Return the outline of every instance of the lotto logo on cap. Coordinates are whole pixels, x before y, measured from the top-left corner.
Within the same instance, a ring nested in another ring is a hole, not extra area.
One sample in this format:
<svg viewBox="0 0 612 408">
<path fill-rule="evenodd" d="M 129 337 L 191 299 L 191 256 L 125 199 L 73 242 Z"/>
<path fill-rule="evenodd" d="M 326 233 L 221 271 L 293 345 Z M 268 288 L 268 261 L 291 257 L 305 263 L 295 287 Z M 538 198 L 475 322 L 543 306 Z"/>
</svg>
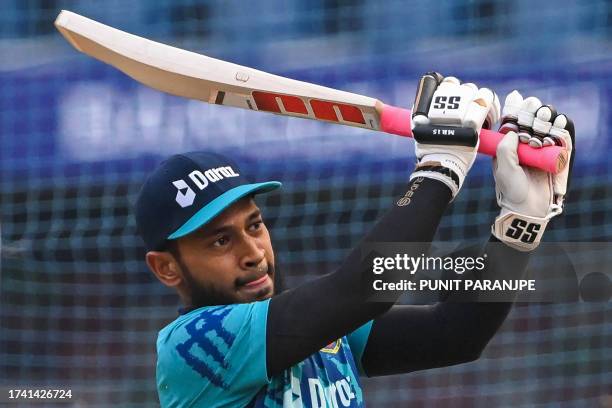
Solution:
<svg viewBox="0 0 612 408">
<path fill-rule="evenodd" d="M 233 161 L 221 155 L 207 152 L 190 152 L 173 156 L 161 163 L 149 176 L 142 187 L 136 202 L 136 219 L 138 230 L 148 250 L 164 250 L 168 240 L 178 239 L 202 227 L 234 203 L 244 197 L 273 190 L 280 187 L 281 183 L 274 181 L 259 183 L 250 183 Z"/>
</svg>

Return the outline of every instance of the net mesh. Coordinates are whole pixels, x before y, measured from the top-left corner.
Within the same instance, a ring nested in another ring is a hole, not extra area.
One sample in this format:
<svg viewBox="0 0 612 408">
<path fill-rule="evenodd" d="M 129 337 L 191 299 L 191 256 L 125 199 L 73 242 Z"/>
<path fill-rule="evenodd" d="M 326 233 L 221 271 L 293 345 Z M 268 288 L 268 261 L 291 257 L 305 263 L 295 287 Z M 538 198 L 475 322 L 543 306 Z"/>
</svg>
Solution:
<svg viewBox="0 0 612 408">
<path fill-rule="evenodd" d="M 409 105 L 420 73 L 434 69 L 493 87 L 501 95 L 515 87 L 555 101 L 575 119 L 579 141 L 572 192 L 563 217 L 553 220 L 546 240 L 609 241 L 612 237 L 612 185 L 609 181 L 609 108 L 612 83 L 609 78 L 612 5 L 606 1 L 564 1 L 541 5 L 534 13 L 532 2 L 484 0 L 465 2 L 443 1 L 433 10 L 427 1 L 378 3 L 357 0 L 258 2 L 258 6 L 217 1 L 104 1 L 15 1 L 0 14 L 0 48 L 4 57 L 0 63 L 0 212 L 1 220 L 0 321 L 0 386 L 50 385 L 72 389 L 81 406 L 151 406 L 157 404 L 155 385 L 155 333 L 177 315 L 177 295 L 159 284 L 146 269 L 142 244 L 136 235 L 131 205 L 144 178 L 163 157 L 183 150 L 210 149 L 231 155 L 256 179 L 283 180 L 283 190 L 259 197 L 287 287 L 332 270 L 404 188 L 414 159 L 410 140 L 370 132 L 207 105 L 159 94 L 144 88 L 114 70 L 79 55 L 58 38 L 51 23 L 62 7 L 144 36 L 291 77 L 373 96 L 398 105 Z M 364 381 L 366 402 L 373 407 L 416 406 L 602 406 L 609 402 L 612 379 L 610 303 L 518 304 L 478 361 L 460 366 Z M 479 158 L 462 192 L 443 219 L 436 237 L 441 240 L 485 239 L 497 210 L 488 159 Z"/>
</svg>

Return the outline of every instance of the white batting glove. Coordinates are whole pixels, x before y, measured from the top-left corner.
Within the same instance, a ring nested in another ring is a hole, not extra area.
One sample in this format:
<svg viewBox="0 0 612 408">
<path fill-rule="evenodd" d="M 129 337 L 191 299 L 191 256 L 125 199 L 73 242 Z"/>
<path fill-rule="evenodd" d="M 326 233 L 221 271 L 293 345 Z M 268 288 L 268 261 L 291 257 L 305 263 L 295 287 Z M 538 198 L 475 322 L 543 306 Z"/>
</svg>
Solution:
<svg viewBox="0 0 612 408">
<path fill-rule="evenodd" d="M 524 99 L 516 90 L 506 96 L 500 132 L 507 134 L 497 148 L 496 157 L 493 161 L 493 170 L 496 183 L 497 201 L 501 211 L 492 228 L 493 235 L 511 247 L 523 251 L 534 250 L 539 244 L 549 220 L 562 212 L 575 152 L 575 134 L 573 122 L 564 114 L 559 114 L 549 105 L 544 105 L 536 98 L 532 97 Z M 563 146 L 567 149 L 569 162 L 565 169 L 556 175 L 528 167 L 519 166 L 517 150 L 519 142 L 529 144 L 535 147 L 540 147 L 551 144 Z"/>
<path fill-rule="evenodd" d="M 424 177 L 438 180 L 449 186 L 453 199 L 462 187 L 464 180 L 476 157 L 479 143 L 479 132 L 483 127 L 489 128 L 499 119 L 500 109 L 498 98 L 494 92 L 487 88 L 479 88 L 473 83 L 462 83 L 455 77 L 443 77 L 438 72 L 424 74 L 420 81 L 412 112 L 412 123 L 415 142 L 415 151 L 418 161 L 416 168 L 410 179 Z"/>
</svg>

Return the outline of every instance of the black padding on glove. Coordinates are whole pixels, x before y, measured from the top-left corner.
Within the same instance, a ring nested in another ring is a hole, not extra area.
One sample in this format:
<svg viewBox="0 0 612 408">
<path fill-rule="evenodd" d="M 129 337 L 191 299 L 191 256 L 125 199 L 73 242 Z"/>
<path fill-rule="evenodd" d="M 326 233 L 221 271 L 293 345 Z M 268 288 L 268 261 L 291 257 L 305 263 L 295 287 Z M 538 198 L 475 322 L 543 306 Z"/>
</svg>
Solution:
<svg viewBox="0 0 612 408">
<path fill-rule="evenodd" d="M 413 135 L 416 141 L 420 143 L 442 145 L 452 145 L 474 147 L 478 141 L 478 136 L 475 130 L 471 128 L 444 126 L 421 125 L 423 126 L 415 126 L 413 129 Z"/>
<path fill-rule="evenodd" d="M 434 72 L 429 72 L 421 77 L 415 98 L 415 102 L 412 114 L 413 119 L 417 115 L 422 115 L 427 117 L 433 95 L 438 86 L 444 78 L 440 73 Z"/>
</svg>

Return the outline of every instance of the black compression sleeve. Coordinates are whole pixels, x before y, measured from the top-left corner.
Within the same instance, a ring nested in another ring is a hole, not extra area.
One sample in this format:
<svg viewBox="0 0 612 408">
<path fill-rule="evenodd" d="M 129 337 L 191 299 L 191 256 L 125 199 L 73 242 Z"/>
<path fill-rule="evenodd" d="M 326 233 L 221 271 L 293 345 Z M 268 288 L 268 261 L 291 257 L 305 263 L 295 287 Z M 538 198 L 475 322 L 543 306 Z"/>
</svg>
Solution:
<svg viewBox="0 0 612 408">
<path fill-rule="evenodd" d="M 413 181 L 410 186 L 413 194 L 408 205 L 401 206 L 395 205 L 391 208 L 348 256 L 343 263 L 335 272 L 309 282 L 272 298 L 269 308 L 267 326 L 267 352 L 266 356 L 268 375 L 272 376 L 297 363 L 331 342 L 349 333 L 370 320 L 389 310 L 393 303 L 367 302 L 361 291 L 360 280 L 361 248 L 367 242 L 431 242 L 443 213 L 451 199 L 450 189 L 439 181 L 420 178 Z"/>
<path fill-rule="evenodd" d="M 387 313 L 375 320 L 362 359 L 363 367 L 368 376 L 377 376 L 395 374 L 462 363 L 477 359 L 486 345 L 504 321 L 512 306 L 512 302 L 480 302 L 465 297 L 465 293 L 459 293 L 455 296 L 451 295 L 445 302 L 424 306 L 395 306 Z M 496 279 L 520 279 L 524 272 L 528 261 L 529 253 L 517 251 L 502 244 L 493 236 L 484 251 L 488 256 L 487 267 L 478 278 L 485 277 L 494 271 Z"/>
</svg>

